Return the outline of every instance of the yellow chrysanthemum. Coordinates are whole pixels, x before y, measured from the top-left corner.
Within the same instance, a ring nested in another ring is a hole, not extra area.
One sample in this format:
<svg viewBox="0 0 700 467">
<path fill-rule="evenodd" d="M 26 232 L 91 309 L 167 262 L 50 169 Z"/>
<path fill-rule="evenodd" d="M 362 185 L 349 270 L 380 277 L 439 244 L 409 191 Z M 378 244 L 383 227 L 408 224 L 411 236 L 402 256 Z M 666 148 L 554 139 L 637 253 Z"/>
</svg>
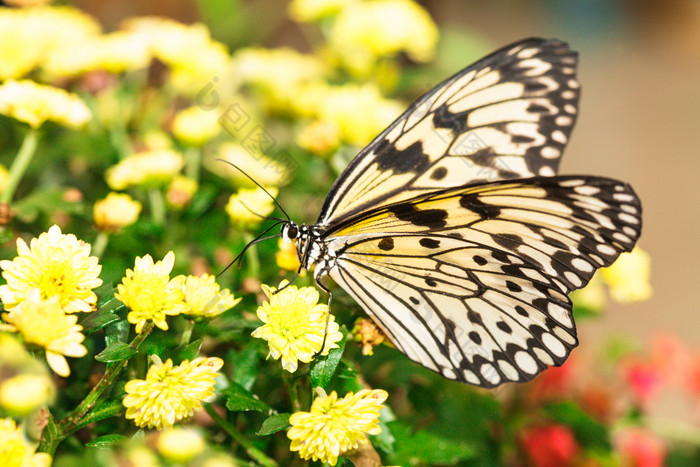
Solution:
<svg viewBox="0 0 700 467">
<path fill-rule="evenodd" d="M 307 125 L 297 134 L 296 143 L 301 147 L 313 153 L 323 156 L 327 156 L 337 149 L 341 142 L 340 128 L 335 123 L 326 121 L 314 121 Z"/>
<path fill-rule="evenodd" d="M 262 98 L 270 109 L 281 112 L 288 112 L 302 87 L 308 83 L 320 80 L 326 73 L 326 66 L 319 58 L 309 55 L 305 55 L 289 48 L 271 49 L 252 48 L 239 50 L 233 57 L 233 67 L 236 77 L 251 85 L 260 92 Z"/>
<path fill-rule="evenodd" d="M 220 286 L 216 281 L 216 277 L 208 274 L 200 276 L 188 276 L 185 281 L 183 288 L 184 292 L 184 302 L 188 309 L 183 312 L 191 317 L 201 317 L 211 319 L 216 317 L 236 305 L 242 299 L 233 297 L 228 288 L 221 290 Z"/>
<path fill-rule="evenodd" d="M 328 395 L 321 395 L 315 399 L 309 412 L 297 412 L 291 415 L 289 421 L 292 426 L 286 434 L 291 441 L 290 451 L 298 451 L 300 458 L 318 460 L 334 465 L 337 463 L 338 456 L 367 442 L 367 434 L 375 435 L 380 433 L 381 429 L 378 424 L 379 411 L 383 408 L 381 404 L 388 398 L 387 391 L 366 389 L 355 394 L 351 392 L 339 400 L 335 391 Z"/>
<path fill-rule="evenodd" d="M 147 321 L 151 320 L 158 327 L 163 330 L 169 329 L 165 317 L 179 315 L 188 309 L 183 302 L 183 294 L 182 287 L 185 281 L 185 277 L 181 275 L 176 277 L 171 280 L 169 275 L 174 265 L 175 254 L 171 251 L 166 254 L 163 260 L 155 263 L 150 255 L 136 258 L 134 270 L 127 270 L 121 284 L 117 286 L 118 292 L 114 296 L 121 301 L 131 310 L 127 316 L 128 322 L 135 325 L 135 332 L 140 333 Z"/>
<path fill-rule="evenodd" d="M 260 216 L 268 216 L 274 209 L 274 202 L 261 188 L 257 187 L 252 189 L 242 188 L 230 197 L 225 209 L 232 222 L 236 224 L 240 224 L 248 226 L 257 224 L 263 220 Z M 277 195 L 277 188 L 267 188 L 267 191 L 273 196 Z"/>
<path fill-rule="evenodd" d="M 651 269 L 651 257 L 647 252 L 637 247 L 630 253 L 623 253 L 610 267 L 601 269 L 601 272 L 604 282 L 608 285 L 610 294 L 616 302 L 625 303 L 648 300 L 652 294 L 652 288 L 650 283 Z"/>
<path fill-rule="evenodd" d="M 52 400 L 55 393 L 55 387 L 51 378 L 46 374 L 23 373 L 0 381 L 0 407 L 7 413 L 16 417 L 20 417 L 28 415 L 40 407 L 44 406 Z"/>
<path fill-rule="evenodd" d="M 360 318 L 356 321 L 351 333 L 354 340 L 362 343 L 362 355 L 369 356 L 373 355 L 373 348 L 385 342 L 386 337 L 374 322 L 368 318 Z"/>
<path fill-rule="evenodd" d="M 326 320 L 328 313 L 328 305 L 319 304 L 319 293 L 314 287 L 303 287 L 299 289 L 285 281 L 280 282 L 279 289 L 285 289 L 274 295 L 275 289 L 263 284 L 262 288 L 269 300 L 264 302 L 257 310 L 257 315 L 265 324 L 253 331 L 252 336 L 268 341 L 269 353 L 267 358 L 282 359 L 282 367 L 289 372 L 296 371 L 299 361 L 306 363 L 310 362 L 314 355 L 321 350 L 321 346 L 326 333 L 325 345 L 321 354 L 326 355 L 330 349 L 337 348 L 342 336 L 332 314 L 329 318 L 326 331 Z"/>
<path fill-rule="evenodd" d="M 186 360 L 177 366 L 173 366 L 173 362 L 169 358 L 165 363 L 157 362 L 150 367 L 145 380 L 138 379 L 127 382 L 124 388 L 127 394 L 123 400 L 123 405 L 127 408 L 126 419 L 134 419 L 135 424 L 140 427 L 156 428 L 160 430 L 172 427 L 175 423 L 193 414 L 195 410 L 200 408 L 203 400 L 213 395 L 215 379 L 218 375 L 217 371 L 223 366 L 223 360 L 214 357 L 208 358 L 199 357 L 190 362 Z"/>
<path fill-rule="evenodd" d="M 0 297 L 6 310 L 12 309 L 24 300 L 33 290 L 38 290 L 44 299 L 56 297 L 66 313 L 91 311 L 96 306 L 97 298 L 92 289 L 101 285 L 103 280 L 97 278 L 102 270 L 97 257 L 90 256 L 90 244 L 83 242 L 71 234 L 62 234 L 60 228 L 54 224 L 47 232 L 43 233 L 37 238 L 32 239 L 29 246 L 20 237 L 17 241 L 18 256 L 11 261 L 7 260 L 0 261 L 0 267 L 7 284 L 0 286 Z"/>
<path fill-rule="evenodd" d="M 181 209 L 188 205 L 197 191 L 198 187 L 197 181 L 182 175 L 176 175 L 166 190 L 166 203 L 172 208 L 177 209 Z"/>
<path fill-rule="evenodd" d="M 156 446 L 159 453 L 170 462 L 178 464 L 185 464 L 203 452 L 206 447 L 206 442 L 203 435 L 199 430 L 193 428 L 175 427 L 165 430 L 159 434 Z"/>
<path fill-rule="evenodd" d="M 176 114 L 172 124 L 172 131 L 174 136 L 179 140 L 186 144 L 194 146 L 201 146 L 219 134 L 222 128 L 219 122 L 220 112 L 204 109 L 200 107 L 192 106 L 181 111 Z"/>
<path fill-rule="evenodd" d="M 300 264 L 297 253 L 296 244 L 296 240 L 289 242 L 285 242 L 281 237 L 278 241 L 278 246 L 279 250 L 275 255 L 277 266 L 281 269 L 292 271 L 299 271 Z"/>
<path fill-rule="evenodd" d="M 377 86 L 372 83 L 362 85 L 350 85 L 336 86 L 324 85 L 307 87 L 298 100 L 298 105 L 304 107 L 306 113 L 320 121 L 334 125 L 345 142 L 359 146 L 365 145 L 400 114 L 403 108 L 398 102 L 383 98 Z M 367 113 L 363 109 L 372 108 L 373 112 Z"/>
<path fill-rule="evenodd" d="M 290 17 L 295 20 L 301 22 L 311 22 L 331 16 L 337 13 L 351 4 L 357 2 L 357 0 L 293 0 L 289 6 Z"/>
<path fill-rule="evenodd" d="M 205 161 L 206 167 L 214 173 L 222 177 L 233 181 L 238 186 L 253 187 L 255 186 L 248 177 L 242 174 L 243 171 L 264 186 L 279 186 L 284 183 L 288 176 L 288 171 L 284 164 L 264 155 L 254 152 L 238 143 L 229 142 L 221 145 L 216 153 Z M 227 162 L 236 165 L 240 170 L 233 167 Z"/>
<path fill-rule="evenodd" d="M 61 376 L 66 377 L 70 375 L 70 370 L 65 356 L 78 358 L 86 355 L 87 350 L 81 343 L 85 337 L 81 332 L 83 327 L 77 324 L 78 316 L 65 313 L 60 304 L 58 296 L 53 296 L 47 299 L 42 299 L 38 290 L 34 290 L 29 296 L 9 312 L 3 315 L 3 319 L 17 330 L 23 337 L 25 342 L 45 348 L 47 361 L 52 370 Z"/>
<path fill-rule="evenodd" d="M 123 190 L 133 185 L 156 186 L 170 182 L 180 171 L 184 165 L 184 158 L 178 153 L 165 149 L 140 152 L 129 156 L 107 170 L 106 179 L 109 186 L 115 190 Z"/>
<path fill-rule="evenodd" d="M 140 202 L 134 200 L 127 194 L 123 194 L 112 192 L 104 199 L 96 201 L 93 210 L 93 215 L 95 224 L 99 230 L 112 233 L 132 224 L 137 221 L 142 207 Z"/>
<path fill-rule="evenodd" d="M 428 13 L 419 5 L 411 0 L 378 0 L 369 2 L 361 2 L 343 10 L 336 16 L 330 37 L 331 46 L 354 72 L 367 73 L 378 57 L 405 52 L 414 60 L 422 62 L 428 61 L 433 57 L 439 35 L 438 28 Z"/>
<path fill-rule="evenodd" d="M 7 418 L 2 418 L 0 421 L 0 465 L 7 467 L 49 467 L 52 461 L 51 456 L 46 453 L 35 453 L 36 445 L 28 443 L 23 435 L 21 426 L 17 426 L 14 420 Z"/>
<path fill-rule="evenodd" d="M 91 119 L 91 112 L 82 100 L 76 95 L 55 87 L 46 85 L 41 85 L 29 80 L 18 81 L 10 80 L 0 85 L 0 114 L 6 115 L 28 124 L 35 129 L 39 127 L 48 120 L 70 127 L 78 128 L 83 126 Z"/>
</svg>

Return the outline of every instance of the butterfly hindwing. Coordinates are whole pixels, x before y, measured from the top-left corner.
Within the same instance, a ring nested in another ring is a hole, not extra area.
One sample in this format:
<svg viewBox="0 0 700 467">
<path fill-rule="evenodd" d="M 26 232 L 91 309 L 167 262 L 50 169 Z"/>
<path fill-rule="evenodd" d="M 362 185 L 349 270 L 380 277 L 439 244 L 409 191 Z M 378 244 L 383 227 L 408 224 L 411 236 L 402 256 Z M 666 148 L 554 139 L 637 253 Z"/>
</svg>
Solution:
<svg viewBox="0 0 700 467">
<path fill-rule="evenodd" d="M 438 85 L 418 100 L 388 128 L 356 156 L 338 178 L 327 197 L 317 224 L 323 226 L 335 224 L 372 208 L 399 202 L 436 190 L 478 182 L 554 175 L 557 171 L 559 159 L 576 120 L 579 95 L 579 86 L 576 76 L 577 55 L 564 43 L 556 40 L 528 39 L 508 46 L 479 61 Z"/>
<path fill-rule="evenodd" d="M 561 365 L 577 342 L 568 292 L 584 286 L 598 268 L 610 265 L 621 252 L 631 250 L 641 230 L 641 205 L 629 185 L 605 178 L 567 176 L 508 181 L 445 190 L 371 211 L 326 232 L 325 239 L 337 262 L 327 273 L 362 305 L 398 348 L 411 359 L 450 378 L 489 388 L 507 381 L 527 381 L 549 365 Z"/>
</svg>

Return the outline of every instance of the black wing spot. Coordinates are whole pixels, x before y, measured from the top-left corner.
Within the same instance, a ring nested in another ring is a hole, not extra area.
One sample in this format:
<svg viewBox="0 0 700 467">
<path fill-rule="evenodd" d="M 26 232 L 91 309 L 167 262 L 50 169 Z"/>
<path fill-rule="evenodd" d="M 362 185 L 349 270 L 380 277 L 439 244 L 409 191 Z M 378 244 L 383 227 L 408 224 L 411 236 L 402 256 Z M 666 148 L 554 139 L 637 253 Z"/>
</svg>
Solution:
<svg viewBox="0 0 700 467">
<path fill-rule="evenodd" d="M 381 250 L 388 251 L 392 250 L 394 247 L 394 242 L 392 238 L 388 237 L 386 237 L 381 240 L 378 244 L 378 246 Z"/>
<path fill-rule="evenodd" d="M 435 249 L 439 247 L 440 245 L 440 241 L 438 240 L 433 239 L 429 238 L 421 238 L 419 242 L 421 246 L 425 247 L 426 248 Z"/>
<path fill-rule="evenodd" d="M 476 213 L 483 219 L 491 219 L 497 217 L 500 213 L 500 208 L 483 203 L 476 194 L 465 194 L 460 197 L 460 205 L 464 208 Z"/>
<path fill-rule="evenodd" d="M 434 229 L 444 228 L 446 225 L 447 211 L 438 209 L 417 210 L 412 204 L 404 203 L 399 205 L 389 208 L 389 212 L 393 213 L 399 220 L 411 223 L 418 226 L 422 226 Z"/>
<path fill-rule="evenodd" d="M 432 171 L 430 178 L 434 180 L 442 180 L 446 176 L 448 172 L 446 168 L 444 167 L 438 167 Z"/>
<path fill-rule="evenodd" d="M 420 303 L 420 301 L 415 297 L 411 296 L 410 298 L 409 296 L 410 301 L 415 305 L 419 305 Z"/>
<path fill-rule="evenodd" d="M 375 161 L 381 171 L 391 170 L 395 173 L 409 173 L 407 172 L 420 173 L 425 172 L 429 167 L 431 162 L 429 157 L 423 151 L 422 141 L 417 141 L 403 150 L 398 150 L 393 144 L 384 144 L 376 153 Z"/>
<path fill-rule="evenodd" d="M 522 291 L 522 287 L 514 282 L 509 280 L 507 280 L 506 283 L 507 288 L 512 292 L 520 292 Z"/>
<path fill-rule="evenodd" d="M 433 287 L 437 286 L 437 282 L 433 279 L 431 278 L 427 278 L 426 277 L 425 282 L 428 286 Z"/>
<path fill-rule="evenodd" d="M 521 306 L 520 305 L 516 305 L 515 309 L 518 314 L 524 317 L 529 317 L 529 313 Z"/>
<path fill-rule="evenodd" d="M 542 105 L 536 104 L 533 103 L 528 106 L 527 111 L 533 113 L 549 113 L 550 109 L 547 107 Z"/>
<path fill-rule="evenodd" d="M 504 321 L 500 321 L 497 323 L 497 327 L 501 330 L 509 334 L 512 334 L 512 330 L 510 326 Z"/>
<path fill-rule="evenodd" d="M 475 331 L 471 331 L 468 335 L 471 341 L 478 345 L 480 345 L 482 342 L 481 336 Z"/>
<path fill-rule="evenodd" d="M 480 256 L 477 255 L 473 257 L 473 261 L 477 264 L 481 266 L 483 266 L 487 264 L 487 260 L 484 258 Z"/>
<path fill-rule="evenodd" d="M 479 313 L 472 310 L 469 310 L 467 314 L 469 321 L 475 324 L 483 325 L 483 322 L 481 317 Z"/>
</svg>

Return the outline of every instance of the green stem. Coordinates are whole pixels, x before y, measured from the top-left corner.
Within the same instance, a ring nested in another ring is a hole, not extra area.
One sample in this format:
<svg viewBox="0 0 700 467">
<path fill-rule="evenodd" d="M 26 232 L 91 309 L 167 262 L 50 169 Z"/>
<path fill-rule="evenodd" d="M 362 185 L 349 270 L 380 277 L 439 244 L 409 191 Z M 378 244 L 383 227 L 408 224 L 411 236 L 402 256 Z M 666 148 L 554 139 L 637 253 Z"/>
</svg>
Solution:
<svg viewBox="0 0 700 467">
<path fill-rule="evenodd" d="M 201 162 L 201 149 L 194 147 L 188 147 L 184 152 L 186 163 L 185 172 L 185 176 L 199 183 L 200 172 Z"/>
<path fill-rule="evenodd" d="M 165 221 L 165 205 L 163 195 L 160 189 L 156 188 L 151 188 L 148 192 L 149 199 L 151 210 L 151 217 L 154 223 L 159 226 L 163 225 Z"/>
<path fill-rule="evenodd" d="M 126 366 L 129 360 L 127 359 L 115 363 L 111 365 L 99 381 L 81 403 L 69 414 L 57 424 L 56 428 L 57 434 L 51 439 L 43 439 L 39 447 L 39 452 L 46 452 L 53 455 L 59 443 L 72 434 L 83 418 L 95 405 L 100 397 L 106 389 L 110 387 L 117 377 Z M 137 334 L 129 345 L 132 349 L 136 350 L 145 340 L 152 331 L 154 327 L 153 322 L 148 322 L 145 326 L 141 333 Z"/>
<path fill-rule="evenodd" d="M 259 277 L 260 267 L 260 262 L 257 247 L 257 245 L 251 245 L 247 251 L 247 277 Z M 251 242 L 254 238 L 252 234 L 248 231 L 244 231 L 243 234 L 245 243 L 247 244 Z"/>
<path fill-rule="evenodd" d="M 104 252 L 109 241 L 109 235 L 104 232 L 100 231 L 92 244 L 91 254 L 96 257 L 100 258 Z"/>
<path fill-rule="evenodd" d="M 37 147 L 38 141 L 38 129 L 34 128 L 30 128 L 25 137 L 16 156 L 11 165 L 9 173 L 9 179 L 6 187 L 0 196 L 0 203 L 9 203 L 12 199 L 15 192 L 23 176 L 31 161 Z"/>
<path fill-rule="evenodd" d="M 259 450 L 237 430 L 235 426 L 223 418 L 217 413 L 212 405 L 205 403 L 204 407 L 207 412 L 218 425 L 225 431 L 238 443 L 245 449 L 249 456 L 262 466 L 269 467 L 276 467 L 278 464 Z"/>
<path fill-rule="evenodd" d="M 189 344 L 195 324 L 194 320 L 188 319 L 190 320 L 186 320 L 186 324 L 181 337 L 180 342 L 180 346 L 184 347 Z"/>
<path fill-rule="evenodd" d="M 293 411 L 296 412 L 302 411 L 302 407 L 301 403 L 297 389 L 296 383 L 293 375 L 285 370 L 282 370 L 282 377 L 289 396 Z"/>
</svg>

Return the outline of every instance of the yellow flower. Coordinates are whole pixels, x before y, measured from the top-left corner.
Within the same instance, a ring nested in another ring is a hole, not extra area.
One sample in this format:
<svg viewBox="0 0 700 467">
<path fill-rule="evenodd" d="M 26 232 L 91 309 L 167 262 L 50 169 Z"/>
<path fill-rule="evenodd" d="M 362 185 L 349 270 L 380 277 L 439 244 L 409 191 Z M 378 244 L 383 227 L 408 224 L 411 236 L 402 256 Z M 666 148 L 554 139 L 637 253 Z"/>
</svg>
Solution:
<svg viewBox="0 0 700 467">
<path fill-rule="evenodd" d="M 166 193 L 166 200 L 169 206 L 175 209 L 181 209 L 188 205 L 197 191 L 198 187 L 198 183 L 193 179 L 180 175 L 176 175 L 168 187 Z"/>
<path fill-rule="evenodd" d="M 3 319 L 14 327 L 23 337 L 25 342 L 45 348 L 47 361 L 52 370 L 61 376 L 66 377 L 70 375 L 70 370 L 65 356 L 77 358 L 82 357 L 87 354 L 87 350 L 81 343 L 85 338 L 81 331 L 83 327 L 77 324 L 78 316 L 71 314 L 66 314 L 60 304 L 57 296 L 53 296 L 47 299 L 42 299 L 38 290 L 34 290 L 26 299 L 11 311 L 3 315 Z"/>
<path fill-rule="evenodd" d="M 620 303 L 627 303 L 646 300 L 650 298 L 652 294 L 652 288 L 650 283 L 651 269 L 651 259 L 649 254 L 637 246 L 631 253 L 623 253 L 610 267 L 601 269 L 602 277 L 608 286 L 611 295 L 614 300 Z"/>
<path fill-rule="evenodd" d="M 8 413 L 16 417 L 26 416 L 38 408 L 44 406 L 52 400 L 55 390 L 52 379 L 46 374 L 23 373 L 0 381 L 0 407 Z"/>
<path fill-rule="evenodd" d="M 323 62 L 317 57 L 302 54 L 290 48 L 270 49 L 259 49 L 251 48 L 238 51 L 233 58 L 233 68 L 238 78 L 258 89 L 266 101 L 267 106 L 272 110 L 283 112 L 288 112 L 290 108 L 290 103 L 294 102 L 301 88 L 307 83 L 319 80 L 326 74 L 326 68 Z"/>
<path fill-rule="evenodd" d="M 0 165 L 0 193 L 4 191 L 8 183 L 9 179 L 9 173 L 7 169 L 1 164 Z"/>
<path fill-rule="evenodd" d="M 122 190 L 134 185 L 157 186 L 170 182 L 180 171 L 184 165 L 184 158 L 179 154 L 171 150 L 164 149 L 139 152 L 127 157 L 114 166 L 108 169 L 106 175 L 106 181 L 113 190 Z"/>
<path fill-rule="evenodd" d="M 330 44 L 352 70 L 365 75 L 376 61 L 378 57 L 405 52 L 415 61 L 426 62 L 433 57 L 439 35 L 438 28 L 428 13 L 419 5 L 411 0 L 379 0 L 368 2 L 360 2 L 350 8 L 343 9 L 337 16 L 330 34 Z"/>
<path fill-rule="evenodd" d="M 401 113 L 403 106 L 394 101 L 382 97 L 377 86 L 373 84 L 359 85 L 329 86 L 308 89 L 311 94 L 304 97 L 309 108 L 319 121 L 331 123 L 337 127 L 344 141 L 358 146 L 363 146 L 369 142 Z M 368 108 L 372 108 L 372 112 L 366 112 Z"/>
<path fill-rule="evenodd" d="M 249 187 L 255 186 L 241 171 L 247 174 L 263 186 L 280 186 L 285 182 L 289 174 L 287 168 L 281 163 L 266 156 L 245 148 L 238 143 L 229 142 L 221 145 L 215 156 L 206 160 L 206 165 L 209 170 L 222 177 L 233 181 L 238 185 Z M 227 162 L 234 164 L 241 169 L 239 170 L 233 167 Z"/>
<path fill-rule="evenodd" d="M 279 289 L 285 289 L 274 295 L 275 289 L 263 284 L 262 288 L 269 300 L 264 302 L 257 310 L 257 315 L 265 324 L 253 331 L 252 336 L 268 341 L 269 353 L 267 358 L 282 359 L 282 367 L 289 372 L 296 371 L 299 361 L 308 363 L 321 348 L 325 332 L 326 336 L 325 345 L 321 354 L 326 356 L 330 349 L 337 348 L 337 343 L 343 337 L 333 316 L 329 315 L 328 326 L 326 331 L 326 321 L 328 314 L 328 305 L 318 304 L 319 294 L 314 287 L 304 287 L 298 289 L 285 280 L 280 283 Z"/>
<path fill-rule="evenodd" d="M 9 418 L 0 418 L 0 465 L 7 467 L 50 467 L 52 459 L 50 455 L 46 453 L 35 453 L 36 445 L 28 443 L 22 433 L 22 428 L 16 425 L 15 421 Z"/>
<path fill-rule="evenodd" d="M 584 288 L 573 291 L 570 295 L 572 302 L 578 307 L 582 307 L 589 311 L 597 313 L 601 312 L 607 303 L 607 299 L 603 282 L 601 278 L 601 274 L 595 274 L 590 281 Z"/>
<path fill-rule="evenodd" d="M 301 147 L 313 153 L 323 156 L 330 154 L 337 149 L 341 142 L 341 137 L 339 128 L 335 123 L 324 121 L 314 121 L 303 128 L 296 138 L 296 143 Z"/>
<path fill-rule="evenodd" d="M 110 192 L 105 199 L 99 200 L 94 205 L 93 212 L 94 222 L 98 229 L 107 232 L 112 233 L 117 231 L 136 222 L 140 213 L 142 207 L 141 203 L 133 199 L 127 194 L 123 194 Z"/>
<path fill-rule="evenodd" d="M 360 318 L 356 321 L 351 333 L 355 341 L 362 343 L 362 355 L 369 356 L 373 355 L 373 348 L 381 344 L 385 341 L 386 337 L 374 322 L 368 318 Z"/>
<path fill-rule="evenodd" d="M 309 412 L 297 412 L 291 415 L 289 421 L 292 426 L 286 434 L 291 441 L 290 451 L 299 451 L 299 456 L 304 459 L 320 460 L 335 466 L 338 456 L 367 442 L 367 434 L 375 435 L 380 433 L 381 429 L 378 424 L 379 412 L 388 395 L 386 391 L 365 389 L 355 394 L 351 392 L 339 400 L 335 391 L 328 395 L 323 394 L 315 399 Z"/>
<path fill-rule="evenodd" d="M 0 114 L 6 115 L 28 124 L 34 128 L 40 127 L 45 121 L 50 120 L 69 127 L 79 128 L 85 125 L 91 118 L 91 113 L 83 101 L 76 95 L 52 86 L 41 85 L 29 80 L 18 81 L 10 80 L 0 85 Z"/>
<path fill-rule="evenodd" d="M 190 428 L 175 427 L 166 430 L 159 434 L 157 442 L 157 449 L 160 454 L 170 462 L 180 464 L 185 464 L 203 452 L 206 447 L 206 442 L 200 431 Z"/>
<path fill-rule="evenodd" d="M 152 320 L 156 326 L 163 330 L 168 330 L 166 316 L 174 316 L 183 313 L 187 308 L 183 301 L 182 287 L 185 281 L 185 277 L 181 275 L 176 277 L 171 280 L 169 275 L 174 265 L 174 254 L 171 250 L 165 256 L 163 260 L 155 263 L 150 255 L 136 258 L 134 270 L 127 270 L 121 284 L 117 286 L 118 292 L 114 296 L 121 301 L 131 310 L 127 316 L 128 323 L 135 324 L 136 333 L 140 333 L 147 321 Z"/>
<path fill-rule="evenodd" d="M 290 17 L 295 20 L 301 22 L 311 22 L 331 16 L 337 13 L 358 0 L 293 0 L 289 6 Z"/>
<path fill-rule="evenodd" d="M 212 39 L 206 26 L 200 23 L 189 25 L 185 25 L 169 19 L 154 17 L 143 17 L 129 19 L 123 26 L 126 30 L 139 35 L 141 41 L 148 45 L 153 55 L 171 68 L 171 82 L 176 89 L 187 94 L 195 94 L 214 77 L 220 77 L 226 73 L 230 63 L 230 57 L 225 45 Z"/>
<path fill-rule="evenodd" d="M 217 371 L 223 366 L 223 360 L 214 357 L 208 358 L 199 357 L 190 362 L 186 360 L 174 368 L 172 360 L 168 359 L 165 363 L 157 362 L 149 368 L 145 381 L 137 379 L 127 382 L 124 388 L 127 394 L 123 400 L 123 405 L 127 408 L 126 419 L 134 419 L 135 424 L 140 427 L 156 428 L 160 430 L 172 427 L 175 423 L 191 415 L 200 408 L 203 400 L 213 395 L 215 379 L 218 375 Z"/>
<path fill-rule="evenodd" d="M 274 209 L 274 202 L 261 188 L 257 187 L 253 189 L 242 188 L 235 194 L 231 195 L 225 209 L 233 223 L 247 225 L 254 225 L 264 220 L 259 216 L 268 216 Z M 272 197 L 277 195 L 277 188 L 266 188 Z"/>
<path fill-rule="evenodd" d="M 172 124 L 172 132 L 176 138 L 186 144 L 194 146 L 201 146 L 219 134 L 221 130 L 221 126 L 219 123 L 219 112 L 210 110 L 206 110 L 196 106 L 192 106 L 177 113 Z"/>
<path fill-rule="evenodd" d="M 216 277 L 206 274 L 202 276 L 188 276 L 185 281 L 183 288 L 184 292 L 184 302 L 188 309 L 182 313 L 194 317 L 201 317 L 211 319 L 216 317 L 236 305 L 242 299 L 233 297 L 228 288 L 221 290 L 220 285 L 216 283 Z"/>
<path fill-rule="evenodd" d="M 278 241 L 278 247 L 279 251 L 275 255 L 277 266 L 281 269 L 295 272 L 299 270 L 300 264 L 297 253 L 296 244 L 296 240 L 289 242 L 285 242 L 281 237 Z"/>
<path fill-rule="evenodd" d="M 8 283 L 0 287 L 0 297 L 6 310 L 12 309 L 26 299 L 32 291 L 38 290 L 44 300 L 56 296 L 65 313 L 84 312 L 92 311 L 98 299 L 92 289 L 101 285 L 103 280 L 97 278 L 102 270 L 97 257 L 90 256 L 90 244 L 83 242 L 71 234 L 62 234 L 60 228 L 54 224 L 47 232 L 43 233 L 37 238 L 32 239 L 29 246 L 20 237 L 17 241 L 18 256 L 11 261 L 7 260 L 0 261 L 0 266 L 3 270 L 2 275 Z"/>
</svg>

